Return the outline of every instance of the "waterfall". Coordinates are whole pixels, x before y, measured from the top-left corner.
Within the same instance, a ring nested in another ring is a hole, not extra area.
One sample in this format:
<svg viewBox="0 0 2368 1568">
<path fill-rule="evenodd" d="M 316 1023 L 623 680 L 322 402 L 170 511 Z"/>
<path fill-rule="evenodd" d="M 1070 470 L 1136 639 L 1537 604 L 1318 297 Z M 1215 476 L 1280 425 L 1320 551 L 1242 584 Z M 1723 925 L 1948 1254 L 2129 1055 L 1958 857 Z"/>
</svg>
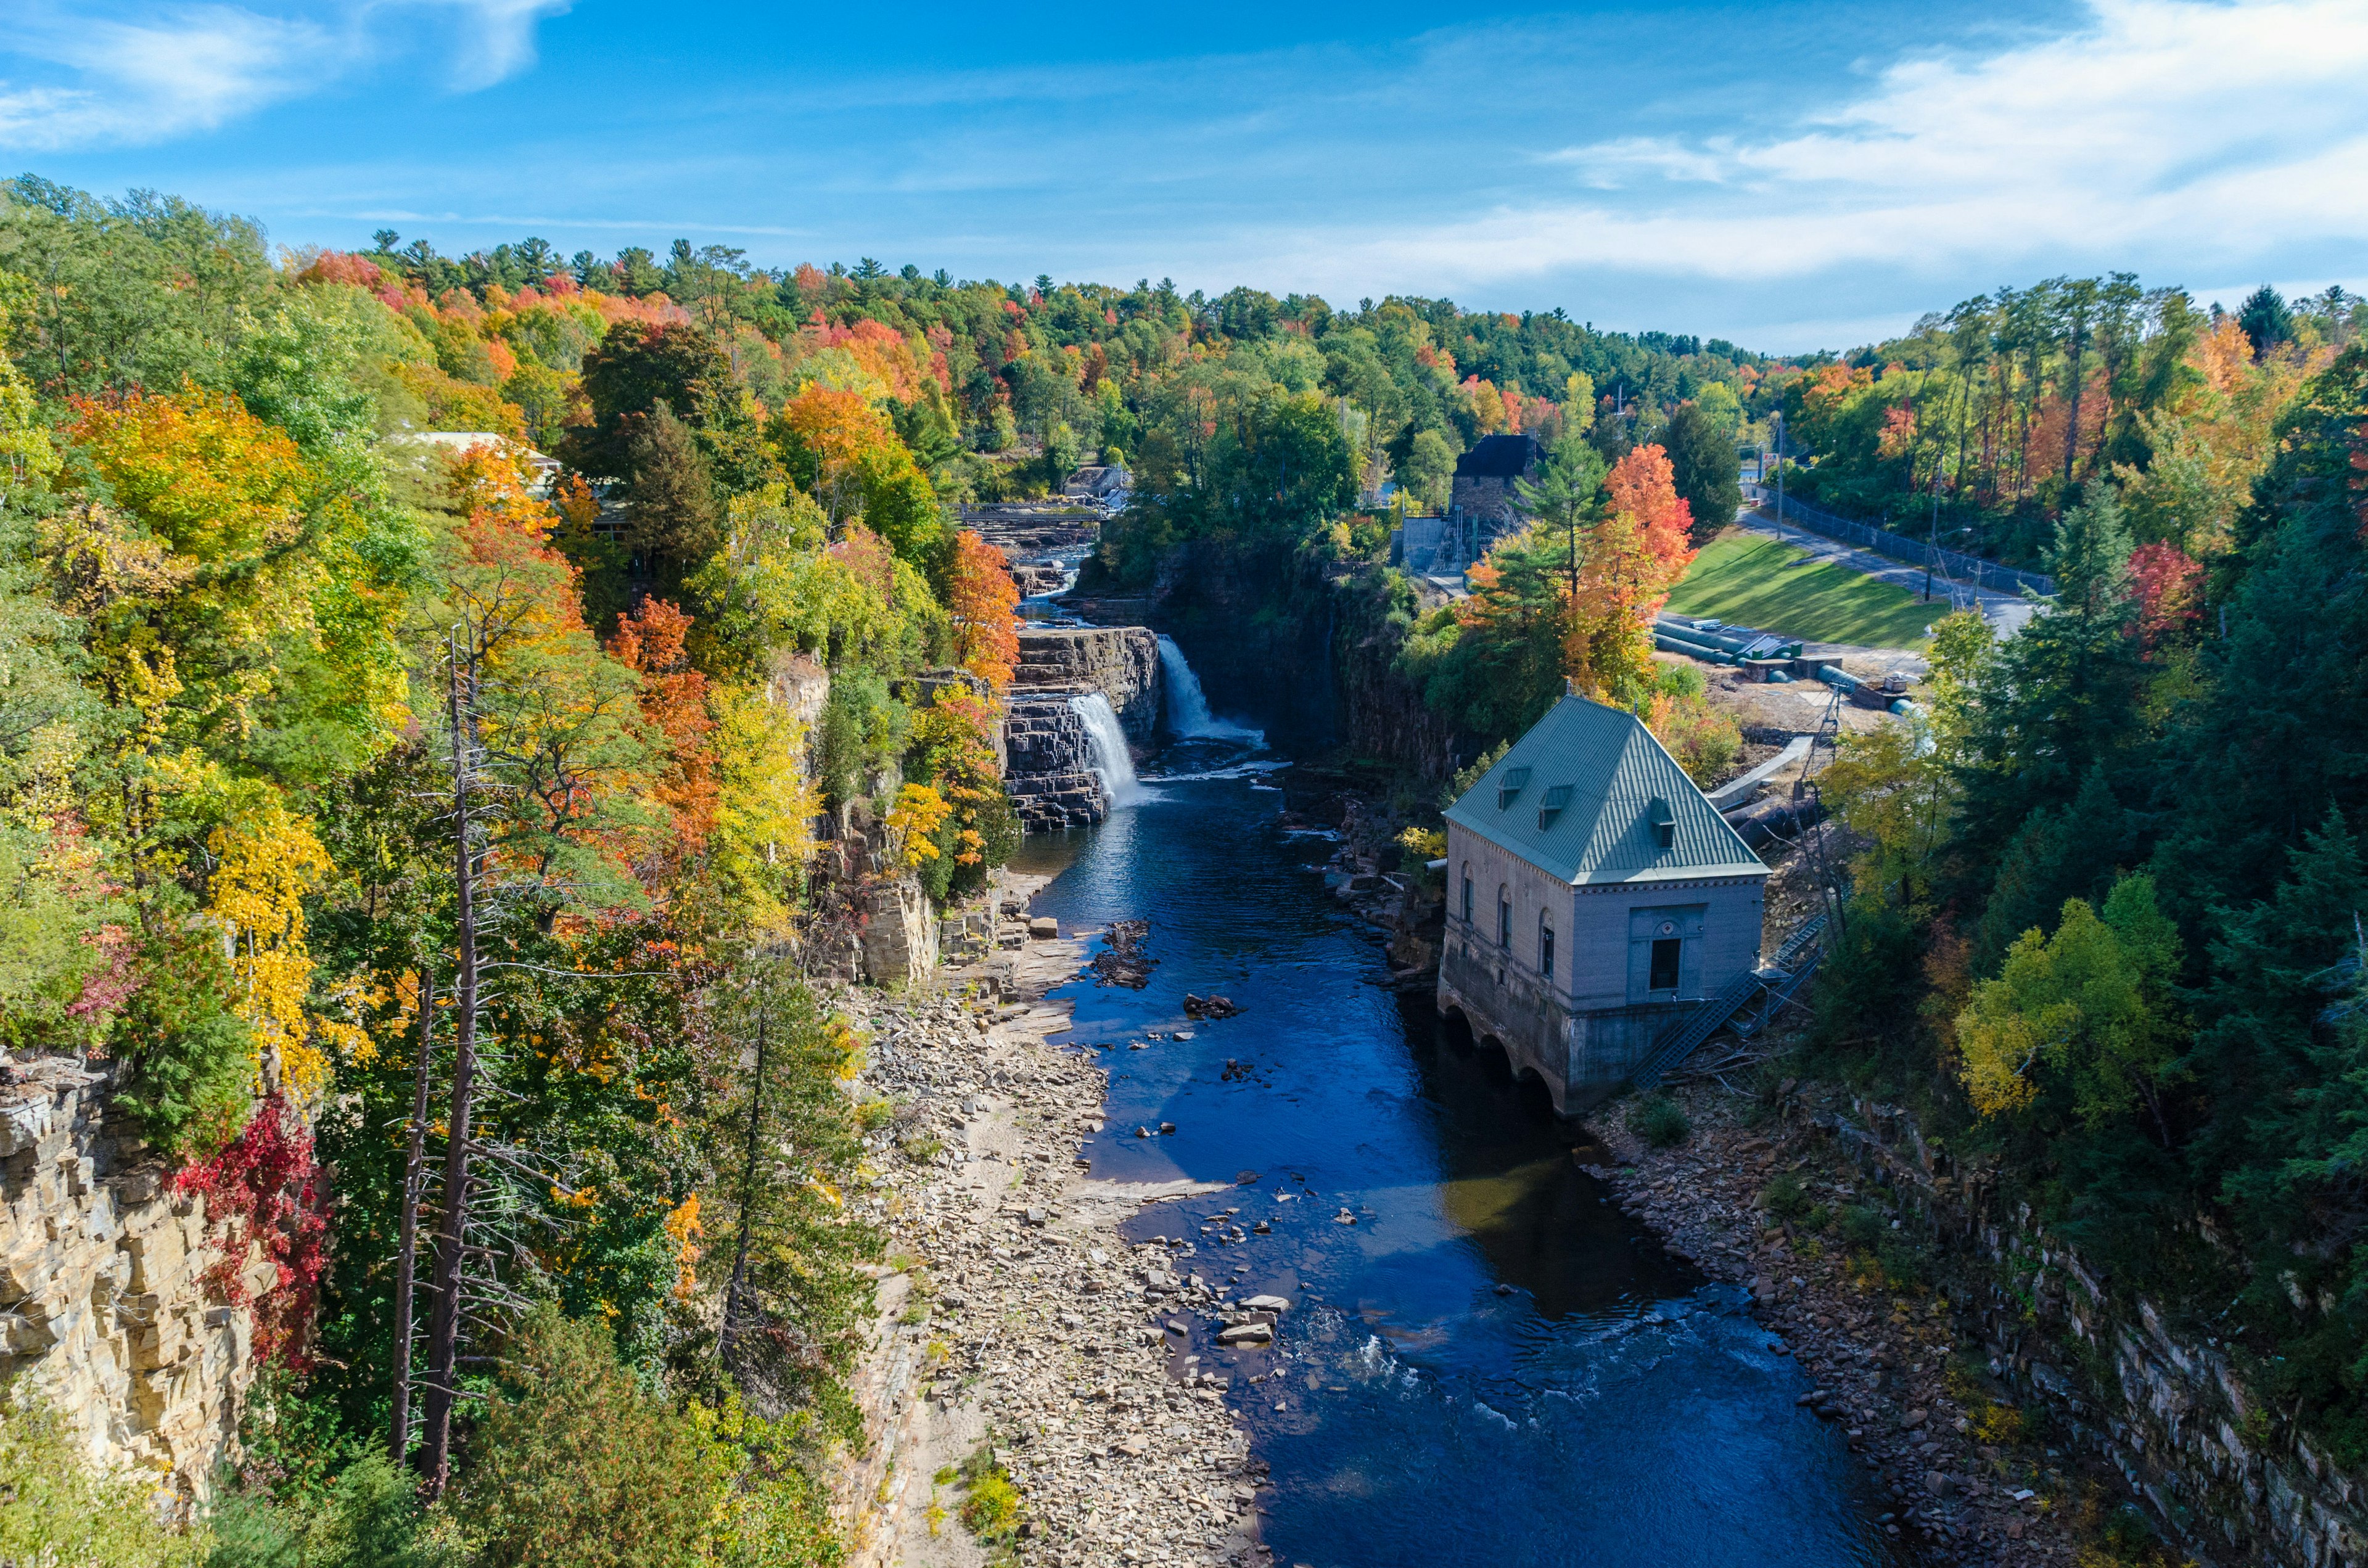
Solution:
<svg viewBox="0 0 2368 1568">
<path fill-rule="evenodd" d="M 1212 717 L 1201 683 L 1176 642 L 1166 634 L 1158 634 L 1157 642 L 1167 698 L 1170 726 L 1179 737 L 1233 740 L 1257 744 L 1263 743 L 1263 733 Z"/>
<path fill-rule="evenodd" d="M 1087 730 L 1092 755 L 1092 769 L 1099 777 L 1111 807 L 1133 803 L 1141 795 L 1125 734 L 1107 698 L 1097 691 L 1070 698 L 1071 704 Z"/>
</svg>

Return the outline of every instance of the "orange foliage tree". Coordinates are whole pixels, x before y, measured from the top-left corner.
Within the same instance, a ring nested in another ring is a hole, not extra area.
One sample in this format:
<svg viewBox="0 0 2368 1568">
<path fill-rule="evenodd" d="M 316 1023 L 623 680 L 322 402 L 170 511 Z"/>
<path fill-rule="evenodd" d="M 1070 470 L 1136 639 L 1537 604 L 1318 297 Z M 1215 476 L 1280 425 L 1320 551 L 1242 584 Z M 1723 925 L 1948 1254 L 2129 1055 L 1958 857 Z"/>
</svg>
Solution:
<svg viewBox="0 0 2368 1568">
<path fill-rule="evenodd" d="M 690 665 L 685 647 L 693 619 L 671 603 L 652 597 L 622 618 L 608 646 L 610 654 L 641 676 L 640 708 L 667 752 L 667 765 L 653 793 L 672 811 L 675 850 L 686 858 L 702 851 L 715 823 L 718 801 L 716 760 L 711 741 L 713 722 L 709 710 L 707 676 Z"/>
<path fill-rule="evenodd" d="M 645 802 L 655 792 L 664 741 L 642 709 L 636 675 L 599 648 L 584 622 L 575 570 L 549 542 L 558 514 L 529 492 L 529 479 L 510 452 L 478 446 L 451 464 L 451 496 L 467 515 L 447 540 L 442 562 L 447 609 L 461 625 L 475 722 L 497 790 L 502 822 L 495 829 L 496 858 L 509 872 L 540 884 L 529 897 L 548 917 L 565 905 L 638 906 L 643 894 L 626 872 L 650 843 L 657 818 Z"/>
<path fill-rule="evenodd" d="M 1607 473 L 1602 517 L 1590 531 L 1565 614 L 1565 671 L 1586 689 L 1606 694 L 1645 680 L 1650 669 L 1650 624 L 1696 553 L 1690 544 L 1691 509 L 1674 490 L 1672 467 L 1662 447 L 1647 445 L 1633 449 Z"/>
<path fill-rule="evenodd" d="M 944 545 L 944 527 L 935 492 L 886 417 L 855 391 L 831 389 L 815 382 L 802 389 L 776 415 L 769 430 L 783 465 L 798 484 L 814 496 L 833 527 L 857 517 L 890 542 L 900 556 L 919 564 L 935 564 Z"/>
<path fill-rule="evenodd" d="M 1020 594 L 1009 573 L 1005 553 L 972 530 L 962 530 L 956 537 L 952 560 L 947 574 L 947 604 L 953 621 L 961 664 L 998 692 L 1009 684 L 1019 656 L 1015 615 Z"/>
</svg>

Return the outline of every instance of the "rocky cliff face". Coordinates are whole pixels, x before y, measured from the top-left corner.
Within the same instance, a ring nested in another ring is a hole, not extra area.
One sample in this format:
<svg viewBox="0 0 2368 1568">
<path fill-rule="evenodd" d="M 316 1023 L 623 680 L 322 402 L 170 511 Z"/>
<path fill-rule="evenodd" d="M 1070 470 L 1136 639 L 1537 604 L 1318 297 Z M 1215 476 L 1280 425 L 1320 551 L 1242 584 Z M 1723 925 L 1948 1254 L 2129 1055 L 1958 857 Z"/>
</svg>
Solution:
<svg viewBox="0 0 2368 1568">
<path fill-rule="evenodd" d="M 1394 619 L 1377 573 L 1339 574 L 1327 584 L 1334 605 L 1332 648 L 1339 722 L 1344 738 L 1356 754 L 1391 764 L 1429 781 L 1443 783 L 1452 777 L 1458 763 L 1455 730 L 1425 704 L 1422 692 L 1395 666 L 1405 642 L 1404 619 Z"/>
<path fill-rule="evenodd" d="M 1923 1216 L 1952 1275 L 1950 1296 L 1974 1304 L 1999 1372 L 2047 1408 L 2080 1440 L 2111 1460 L 2203 1563 L 2322 1568 L 2368 1562 L 2368 1477 L 2343 1471 L 2248 1389 L 2226 1351 L 2202 1330 L 2170 1324 L 2153 1302 L 2123 1290 L 2019 1206 L 2009 1210 L 1990 1190 L 1988 1172 L 1961 1164 L 1926 1142 L 1911 1118 L 1899 1108 L 1861 1100 L 1851 1115 L 1817 1119 L 1867 1174 Z"/>
<path fill-rule="evenodd" d="M 45 1058 L 0 1068 L 0 1384 L 14 1380 L 61 1412 L 99 1466 L 145 1469 L 188 1501 L 204 1497 L 219 1463 L 234 1453 L 242 1396 L 256 1374 L 253 1306 L 279 1286 L 277 1267 L 254 1245 L 225 1256 L 201 1194 L 176 1192 L 159 1162 L 106 1109 L 107 1077 L 67 1058 Z"/>
<path fill-rule="evenodd" d="M 1213 710 L 1257 715 L 1273 744 L 1306 749 L 1343 744 L 1352 752 L 1443 782 L 1457 766 L 1454 733 L 1422 700 L 1421 693 L 1394 669 L 1404 631 L 1390 621 L 1375 570 L 1202 543 L 1178 549 L 1147 593 L 1101 597 L 1073 593 L 1064 603 L 1087 619 L 1107 621 L 1136 619 L 1174 638 L 1198 676 Z"/>
<path fill-rule="evenodd" d="M 1065 694 L 1030 696 L 1015 691 L 1010 700 L 1004 733 L 1007 759 L 1006 785 L 1026 833 L 1096 824 L 1107 816 L 1110 804 L 1099 777 L 1092 771 L 1091 742 L 1083 722 Z"/>
<path fill-rule="evenodd" d="M 1019 633 L 1019 662 L 1013 681 L 1015 698 L 1032 688 L 1054 688 L 1069 691 L 1099 690 L 1107 698 L 1132 744 L 1147 747 L 1156 738 L 1161 702 L 1160 661 L 1156 635 L 1143 626 L 1099 626 L 1081 628 L 1029 628 Z"/>
</svg>

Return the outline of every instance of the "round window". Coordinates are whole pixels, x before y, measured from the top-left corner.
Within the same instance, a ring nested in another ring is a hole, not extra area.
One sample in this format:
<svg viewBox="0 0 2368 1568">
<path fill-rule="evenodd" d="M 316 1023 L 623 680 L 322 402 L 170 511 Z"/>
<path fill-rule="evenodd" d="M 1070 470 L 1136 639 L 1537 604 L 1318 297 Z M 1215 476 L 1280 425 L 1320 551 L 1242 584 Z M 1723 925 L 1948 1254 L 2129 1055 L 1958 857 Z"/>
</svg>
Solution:
<svg viewBox="0 0 2368 1568">
<path fill-rule="evenodd" d="M 1675 930 L 1675 923 L 1671 921 L 1664 921 L 1659 926 L 1658 935 L 1665 937 L 1674 934 Z"/>
</svg>

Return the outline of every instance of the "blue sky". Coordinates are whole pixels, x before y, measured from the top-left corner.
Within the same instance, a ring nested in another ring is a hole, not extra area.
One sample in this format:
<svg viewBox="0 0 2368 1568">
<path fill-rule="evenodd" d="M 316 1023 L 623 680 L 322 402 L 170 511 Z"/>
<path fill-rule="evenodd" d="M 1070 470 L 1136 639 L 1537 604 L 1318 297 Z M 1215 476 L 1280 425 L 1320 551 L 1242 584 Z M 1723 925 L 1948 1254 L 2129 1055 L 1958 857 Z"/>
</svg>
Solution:
<svg viewBox="0 0 2368 1568">
<path fill-rule="evenodd" d="M 2360 0 L 2200 0 L 1552 7 L 1210 4 L 1197 7 L 754 6 L 720 0 L 233 0 L 186 5 L 22 0 L 0 46 L 0 154 L 13 166 L 106 193 L 148 186 L 261 218 L 276 244 L 355 245 L 383 226 L 457 252 L 534 233 L 569 251 L 672 241 L 736 244 L 763 266 L 873 257 L 973 277 L 1087 278 L 1320 292 L 1337 304 L 1401 291 L 1510 310 L 1560 307 L 1598 324 L 1719 335 L 1770 350 L 1851 346 L 2000 283 L 2117 267 L 2228 301 L 2264 279 L 2293 290 L 2368 283 L 2368 9 Z"/>
</svg>

